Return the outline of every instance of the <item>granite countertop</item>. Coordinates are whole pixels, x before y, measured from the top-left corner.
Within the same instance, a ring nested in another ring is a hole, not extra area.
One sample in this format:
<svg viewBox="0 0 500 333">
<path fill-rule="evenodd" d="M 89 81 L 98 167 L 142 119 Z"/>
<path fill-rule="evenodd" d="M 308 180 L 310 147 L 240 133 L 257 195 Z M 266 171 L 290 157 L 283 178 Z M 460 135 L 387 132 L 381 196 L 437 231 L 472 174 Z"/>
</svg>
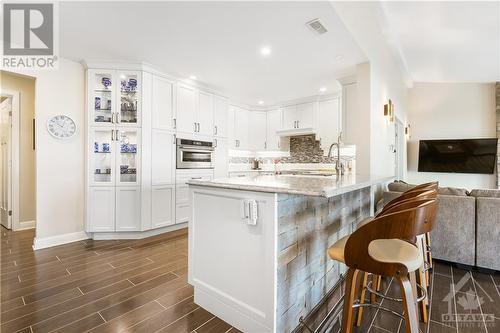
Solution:
<svg viewBox="0 0 500 333">
<path fill-rule="evenodd" d="M 257 175 L 247 176 L 249 177 L 225 178 L 210 180 L 189 180 L 188 185 L 243 190 L 261 192 L 295 194 L 313 196 L 319 196 L 328 198 L 372 185 L 391 181 L 395 177 L 351 174 L 346 174 L 339 179 L 335 176 L 314 176 L 292 175 Z"/>
</svg>

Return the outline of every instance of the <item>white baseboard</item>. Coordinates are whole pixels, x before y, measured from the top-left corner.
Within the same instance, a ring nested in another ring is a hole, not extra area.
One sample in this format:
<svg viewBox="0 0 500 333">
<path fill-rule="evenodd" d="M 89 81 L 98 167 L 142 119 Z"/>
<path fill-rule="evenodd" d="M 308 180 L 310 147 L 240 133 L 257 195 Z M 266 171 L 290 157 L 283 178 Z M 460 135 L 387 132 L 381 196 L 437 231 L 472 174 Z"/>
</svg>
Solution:
<svg viewBox="0 0 500 333">
<path fill-rule="evenodd" d="M 32 220 L 28 221 L 21 221 L 19 222 L 20 226 L 16 231 L 30 229 L 32 229 L 36 227 L 36 222 L 35 220 Z"/>
<path fill-rule="evenodd" d="M 33 247 L 34 250 L 37 250 L 46 248 L 78 241 L 83 240 L 90 238 L 88 234 L 83 231 L 79 231 L 81 232 L 69 233 L 55 236 L 40 238 L 35 237 Z"/>
<path fill-rule="evenodd" d="M 156 229 L 144 231 L 130 232 L 97 232 L 91 233 L 91 238 L 95 240 L 106 240 L 129 239 L 141 239 L 153 236 L 164 233 L 186 228 L 188 227 L 187 222 L 186 223 L 182 223 L 168 226 Z"/>
</svg>

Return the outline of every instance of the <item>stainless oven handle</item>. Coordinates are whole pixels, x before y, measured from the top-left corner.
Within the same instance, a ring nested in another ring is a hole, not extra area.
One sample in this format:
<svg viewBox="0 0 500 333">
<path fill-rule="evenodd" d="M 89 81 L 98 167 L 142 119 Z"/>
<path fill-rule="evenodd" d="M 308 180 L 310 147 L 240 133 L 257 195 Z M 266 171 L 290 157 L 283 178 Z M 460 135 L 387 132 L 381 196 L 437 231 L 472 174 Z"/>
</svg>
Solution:
<svg viewBox="0 0 500 333">
<path fill-rule="evenodd" d="M 213 147 L 205 148 L 201 148 L 198 146 L 178 146 L 179 149 L 184 150 L 195 151 L 206 152 L 213 151 L 214 149 Z"/>
</svg>

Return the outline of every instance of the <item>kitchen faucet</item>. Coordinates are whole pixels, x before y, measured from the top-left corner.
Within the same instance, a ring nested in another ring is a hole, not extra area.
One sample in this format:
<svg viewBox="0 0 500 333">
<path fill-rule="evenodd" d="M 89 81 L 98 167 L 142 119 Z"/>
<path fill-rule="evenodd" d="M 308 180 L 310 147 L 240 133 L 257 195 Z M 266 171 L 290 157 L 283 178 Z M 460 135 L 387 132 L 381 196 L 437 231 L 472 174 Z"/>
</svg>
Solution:
<svg viewBox="0 0 500 333">
<path fill-rule="evenodd" d="M 332 150 L 335 145 L 337 149 L 337 160 L 335 164 L 335 168 L 336 174 L 342 176 L 344 173 L 345 169 L 340 157 L 340 150 L 342 131 L 338 137 L 338 138 L 337 142 L 332 143 L 329 149 L 328 155 L 329 159 L 331 156 Z"/>
</svg>

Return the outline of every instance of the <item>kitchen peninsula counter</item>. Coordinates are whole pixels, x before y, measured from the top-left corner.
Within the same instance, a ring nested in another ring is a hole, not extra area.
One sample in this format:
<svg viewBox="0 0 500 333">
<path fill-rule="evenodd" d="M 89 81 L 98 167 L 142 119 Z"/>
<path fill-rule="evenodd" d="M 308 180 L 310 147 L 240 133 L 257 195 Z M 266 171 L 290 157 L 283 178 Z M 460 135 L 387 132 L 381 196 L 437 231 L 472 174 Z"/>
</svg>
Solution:
<svg viewBox="0 0 500 333">
<path fill-rule="evenodd" d="M 293 194 L 311 196 L 318 196 L 328 198 L 348 192 L 381 183 L 391 181 L 393 177 L 386 177 L 366 175 L 347 174 L 337 178 L 336 176 L 313 176 L 282 174 L 280 175 L 252 175 L 245 177 L 228 178 L 209 180 L 190 180 L 187 184 L 201 186 L 252 191 L 261 192 Z"/>
<path fill-rule="evenodd" d="M 339 179 L 334 176 L 264 175 L 208 180 L 189 180 L 192 208 L 189 223 L 189 265 L 188 280 L 194 287 L 195 302 L 243 332 L 269 332 L 290 333 L 299 325 L 299 318 L 307 315 L 336 284 L 345 270 L 345 266 L 328 258 L 326 250 L 340 238 L 352 233 L 360 221 L 372 214 L 375 189 L 384 185 L 393 178 L 356 175 L 346 175 Z"/>
</svg>

